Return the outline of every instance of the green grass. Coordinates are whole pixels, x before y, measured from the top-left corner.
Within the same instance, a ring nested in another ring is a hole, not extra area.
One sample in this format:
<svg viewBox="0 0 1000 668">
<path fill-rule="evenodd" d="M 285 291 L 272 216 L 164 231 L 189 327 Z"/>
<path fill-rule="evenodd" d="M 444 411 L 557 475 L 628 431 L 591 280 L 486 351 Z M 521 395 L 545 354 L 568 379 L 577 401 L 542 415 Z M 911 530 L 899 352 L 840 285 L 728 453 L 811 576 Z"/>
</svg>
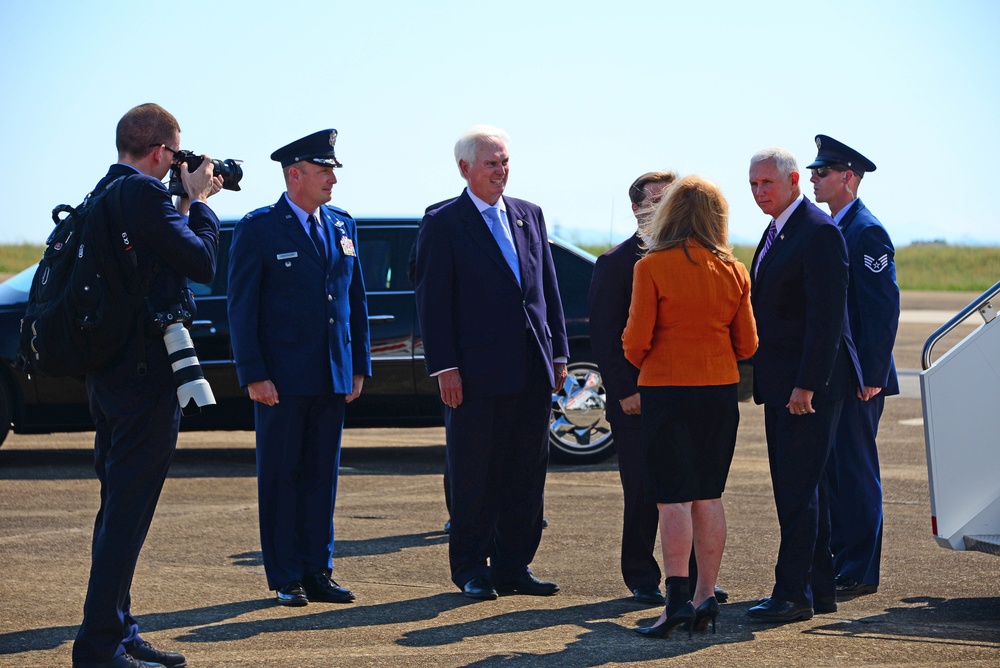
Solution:
<svg viewBox="0 0 1000 668">
<path fill-rule="evenodd" d="M 942 244 L 915 244 L 897 248 L 895 257 L 898 282 L 901 290 L 950 291 L 985 291 L 1000 280 L 1000 247 L 988 246 L 957 246 Z M 737 245 L 733 251 L 740 261 L 749 266 L 755 250 L 754 246 Z M 594 256 L 599 255 L 608 249 L 608 245 L 580 245 Z"/>
<path fill-rule="evenodd" d="M 1000 247 L 988 246 L 957 246 L 942 244 L 913 244 L 896 249 L 897 279 L 902 290 L 952 291 L 984 291 L 1000 280 Z M 15 245 L 0 245 L 0 274 L 14 274 L 38 261 L 44 249 L 43 245 L 19 244 Z M 744 264 L 749 266 L 755 247 L 739 245 L 733 251 Z M 579 246 L 596 257 L 611 247 L 605 244 Z"/>
<path fill-rule="evenodd" d="M 41 257 L 45 247 L 42 245 L 19 244 L 17 245 L 0 245 L 0 273 L 9 274 L 17 273 L 38 261 Z"/>
</svg>

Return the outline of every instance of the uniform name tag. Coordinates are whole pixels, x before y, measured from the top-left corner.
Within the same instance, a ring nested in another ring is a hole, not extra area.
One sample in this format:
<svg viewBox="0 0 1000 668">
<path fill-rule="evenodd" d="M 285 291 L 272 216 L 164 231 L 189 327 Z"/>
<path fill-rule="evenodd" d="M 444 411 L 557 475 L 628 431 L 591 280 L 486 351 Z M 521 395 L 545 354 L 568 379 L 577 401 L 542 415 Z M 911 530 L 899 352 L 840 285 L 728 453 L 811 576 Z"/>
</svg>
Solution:
<svg viewBox="0 0 1000 668">
<path fill-rule="evenodd" d="M 286 253 L 281 253 L 276 255 L 276 259 L 281 260 L 297 258 L 298 254 L 297 252 L 290 252 Z"/>
</svg>

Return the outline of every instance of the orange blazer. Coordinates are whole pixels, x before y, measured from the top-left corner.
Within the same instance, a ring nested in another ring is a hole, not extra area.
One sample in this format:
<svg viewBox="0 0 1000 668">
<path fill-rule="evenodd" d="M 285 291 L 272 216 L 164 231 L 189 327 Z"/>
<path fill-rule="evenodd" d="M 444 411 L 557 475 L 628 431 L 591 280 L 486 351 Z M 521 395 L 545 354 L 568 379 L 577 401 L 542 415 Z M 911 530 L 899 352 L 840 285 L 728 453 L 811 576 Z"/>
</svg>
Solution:
<svg viewBox="0 0 1000 668">
<path fill-rule="evenodd" d="M 643 386 L 698 386 L 731 384 L 739 381 L 737 360 L 751 357 L 757 348 L 758 340 L 750 299 L 750 278 L 746 267 L 738 261 L 726 263 L 692 239 L 688 243 L 688 251 L 697 264 L 692 263 L 681 248 L 656 251 L 639 260 L 635 266 L 632 297 L 627 324 L 622 336 L 625 357 L 640 370 L 638 385 Z"/>
</svg>

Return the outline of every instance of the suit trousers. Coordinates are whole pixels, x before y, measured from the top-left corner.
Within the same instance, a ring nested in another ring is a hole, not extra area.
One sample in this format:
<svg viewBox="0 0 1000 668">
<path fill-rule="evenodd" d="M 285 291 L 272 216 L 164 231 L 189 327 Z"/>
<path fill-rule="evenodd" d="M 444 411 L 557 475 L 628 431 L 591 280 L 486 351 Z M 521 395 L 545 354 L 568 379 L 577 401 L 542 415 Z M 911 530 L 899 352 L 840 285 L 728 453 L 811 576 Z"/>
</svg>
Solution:
<svg viewBox="0 0 1000 668">
<path fill-rule="evenodd" d="M 624 500 L 621 548 L 621 572 L 628 589 L 659 587 L 662 574 L 654 553 L 658 522 L 658 510 L 656 504 L 645 501 L 643 480 L 644 458 L 641 416 L 624 414 L 617 400 L 608 400 L 606 413 L 610 422 L 618 456 L 618 465 Z"/>
<path fill-rule="evenodd" d="M 834 575 L 830 547 L 830 519 L 824 474 L 843 402 L 813 399 L 814 414 L 793 415 L 782 405 L 765 405 L 765 427 L 772 484 L 780 530 L 780 541 L 772 597 L 810 606 L 816 597 L 835 597 Z"/>
<path fill-rule="evenodd" d="M 827 479 L 831 521 L 831 547 L 836 575 L 842 574 L 862 583 L 879 585 L 883 521 L 882 489 L 876 437 L 885 399 L 881 393 L 866 402 L 854 398 L 845 400 L 827 470 Z"/>
<path fill-rule="evenodd" d="M 91 413 L 95 423 L 95 469 L 100 485 L 100 507 L 95 521 L 92 545 L 92 562 L 83 619 L 73 646 L 73 662 L 106 662 L 124 653 L 142 641 L 136 620 L 130 611 L 130 588 L 138 557 L 148 531 L 176 446 L 180 417 L 174 381 L 165 360 L 165 350 L 161 342 L 147 338 L 146 344 L 149 355 L 149 372 L 144 376 L 138 376 L 134 364 L 121 360 L 109 370 L 88 376 L 86 381 Z"/>
<path fill-rule="evenodd" d="M 465 397 L 457 408 L 445 407 L 446 452 L 451 490 L 451 530 L 449 538 L 449 557 L 452 580 L 459 588 L 474 577 L 487 577 L 496 582 L 508 581 L 526 573 L 539 545 L 542 531 L 544 485 L 548 460 L 548 427 L 551 409 L 551 389 L 537 344 L 529 340 L 526 383 L 520 392 L 492 397 Z"/>
<path fill-rule="evenodd" d="M 264 568 L 269 589 L 276 590 L 311 573 L 331 570 L 334 541 L 333 517 L 336 499 L 346 395 L 329 393 L 315 396 L 281 396 L 278 404 L 270 406 L 255 402 L 256 443 L 260 535 Z"/>
</svg>

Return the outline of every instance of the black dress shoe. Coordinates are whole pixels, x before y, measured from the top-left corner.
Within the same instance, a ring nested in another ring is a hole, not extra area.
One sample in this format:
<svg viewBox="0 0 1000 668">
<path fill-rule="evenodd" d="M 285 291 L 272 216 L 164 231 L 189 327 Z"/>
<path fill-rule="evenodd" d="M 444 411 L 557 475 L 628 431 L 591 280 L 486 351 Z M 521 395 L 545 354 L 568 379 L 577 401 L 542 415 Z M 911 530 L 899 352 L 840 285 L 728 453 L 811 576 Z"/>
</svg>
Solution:
<svg viewBox="0 0 1000 668">
<path fill-rule="evenodd" d="M 814 597 L 813 609 L 816 614 L 829 614 L 837 612 L 838 608 L 837 604 L 836 597 Z"/>
<path fill-rule="evenodd" d="M 557 593 L 560 589 L 557 583 L 539 580 L 532 573 L 526 572 L 516 579 L 497 583 L 496 590 L 499 594 L 512 594 L 516 593 L 535 596 L 548 596 Z"/>
<path fill-rule="evenodd" d="M 277 602 L 281 605 L 295 607 L 300 607 L 308 604 L 308 599 L 300 581 L 293 581 L 277 590 Z"/>
<path fill-rule="evenodd" d="M 466 597 L 478 600 L 495 600 L 498 596 L 497 592 L 486 577 L 482 576 L 478 576 L 469 580 L 463 587 L 463 592 Z"/>
<path fill-rule="evenodd" d="M 725 603 L 728 601 L 729 595 L 728 591 L 725 590 L 718 586 L 714 586 L 714 596 L 718 604 L 719 603 Z"/>
<path fill-rule="evenodd" d="M 164 664 L 158 663 L 153 663 L 139 660 L 127 653 L 125 653 L 109 661 L 103 662 L 75 662 L 72 664 L 73 668 L 165 668 Z"/>
<path fill-rule="evenodd" d="M 326 571 L 320 571 L 309 575 L 304 578 L 302 585 L 309 600 L 315 602 L 348 603 L 355 601 L 355 596 L 352 592 L 334 582 Z"/>
<path fill-rule="evenodd" d="M 155 648 L 148 642 L 144 642 L 127 649 L 127 653 L 137 660 L 163 665 L 169 668 L 185 668 L 187 664 L 186 658 L 181 654 L 177 652 L 162 651 Z"/>
<path fill-rule="evenodd" d="M 836 579 L 836 593 L 838 599 L 845 599 L 868 594 L 876 593 L 878 589 L 878 585 L 863 583 L 844 575 L 839 575 Z"/>
<path fill-rule="evenodd" d="M 813 608 L 807 604 L 802 604 L 775 598 L 768 598 L 767 600 L 752 607 L 746 612 L 748 616 L 755 619 L 771 622 L 788 622 L 811 619 L 813 615 Z"/>
<path fill-rule="evenodd" d="M 665 600 L 658 587 L 637 587 L 632 590 L 633 597 L 632 598 L 635 602 L 652 605 L 663 605 Z"/>
<path fill-rule="evenodd" d="M 645 627 L 633 628 L 633 631 L 648 638 L 657 638 L 657 639 L 669 637 L 672 631 L 679 626 L 687 625 L 688 634 L 690 639 L 691 635 L 692 626 L 696 616 L 695 609 L 692 603 L 689 601 L 673 614 L 668 616 L 666 620 L 662 623 L 651 627 Z"/>
</svg>

